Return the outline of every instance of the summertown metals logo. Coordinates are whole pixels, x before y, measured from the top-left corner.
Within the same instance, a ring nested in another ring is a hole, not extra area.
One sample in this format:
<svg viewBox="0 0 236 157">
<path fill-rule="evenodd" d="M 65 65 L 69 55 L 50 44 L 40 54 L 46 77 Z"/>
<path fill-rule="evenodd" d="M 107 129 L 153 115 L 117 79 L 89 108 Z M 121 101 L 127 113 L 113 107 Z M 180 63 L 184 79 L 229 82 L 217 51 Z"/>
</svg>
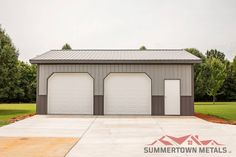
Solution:
<svg viewBox="0 0 236 157">
<path fill-rule="evenodd" d="M 148 144 L 144 147 L 144 153 L 203 153 L 201 154 L 215 153 L 220 154 L 229 153 L 226 146 L 223 144 L 218 142 L 218 141 L 210 139 L 204 139 L 206 140 L 200 139 L 198 135 L 187 135 L 179 137 L 169 136 L 171 135 L 165 135 L 158 139 L 153 141 L 152 143 Z"/>
</svg>

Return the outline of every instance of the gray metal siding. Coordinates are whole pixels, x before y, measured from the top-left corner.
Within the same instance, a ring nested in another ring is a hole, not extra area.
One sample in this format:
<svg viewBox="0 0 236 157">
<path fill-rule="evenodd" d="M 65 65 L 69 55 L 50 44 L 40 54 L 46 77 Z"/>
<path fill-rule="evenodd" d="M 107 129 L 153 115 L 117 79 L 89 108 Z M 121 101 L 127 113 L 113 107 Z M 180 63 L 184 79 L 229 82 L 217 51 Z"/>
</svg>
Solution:
<svg viewBox="0 0 236 157">
<path fill-rule="evenodd" d="M 151 77 L 152 81 L 152 95 L 164 95 L 164 79 L 181 79 L 181 96 L 192 96 L 192 82 L 191 77 L 192 65 L 178 64 L 148 64 L 45 64 L 40 66 L 39 71 L 39 95 L 47 95 L 47 79 L 52 73 L 57 72 L 88 72 L 95 80 L 95 95 L 103 95 L 103 80 L 109 73 L 114 72 L 144 72 Z"/>
</svg>

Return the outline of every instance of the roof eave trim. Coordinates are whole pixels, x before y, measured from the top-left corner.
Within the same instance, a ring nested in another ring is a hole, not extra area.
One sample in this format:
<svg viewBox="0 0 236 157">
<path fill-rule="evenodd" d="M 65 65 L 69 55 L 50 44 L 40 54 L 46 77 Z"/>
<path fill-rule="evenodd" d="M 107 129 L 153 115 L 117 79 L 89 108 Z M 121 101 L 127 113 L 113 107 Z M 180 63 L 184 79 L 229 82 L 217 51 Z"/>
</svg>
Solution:
<svg viewBox="0 0 236 157">
<path fill-rule="evenodd" d="M 84 63 L 91 64 L 103 64 L 122 63 L 134 63 L 138 64 L 139 63 L 146 64 L 163 63 L 183 63 L 185 64 L 190 63 L 188 64 L 200 63 L 203 61 L 199 60 L 38 60 L 32 59 L 34 60 L 30 60 L 30 63 L 35 64 L 86 64 Z"/>
</svg>

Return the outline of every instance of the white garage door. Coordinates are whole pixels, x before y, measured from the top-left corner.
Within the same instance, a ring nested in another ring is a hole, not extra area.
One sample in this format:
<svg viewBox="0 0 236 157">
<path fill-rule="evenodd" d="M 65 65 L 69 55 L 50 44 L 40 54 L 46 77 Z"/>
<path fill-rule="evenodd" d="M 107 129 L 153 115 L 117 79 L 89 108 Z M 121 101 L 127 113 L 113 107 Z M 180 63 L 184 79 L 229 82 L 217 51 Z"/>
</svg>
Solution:
<svg viewBox="0 0 236 157">
<path fill-rule="evenodd" d="M 165 80 L 165 115 L 180 115 L 180 80 Z"/>
<path fill-rule="evenodd" d="M 146 74 L 142 73 L 112 73 L 106 77 L 104 83 L 104 113 L 107 114 L 139 114 L 150 115 L 151 113 L 151 80 Z"/>
<path fill-rule="evenodd" d="M 93 79 L 89 74 L 85 73 L 54 73 L 48 80 L 48 113 L 51 114 L 93 114 Z"/>
</svg>

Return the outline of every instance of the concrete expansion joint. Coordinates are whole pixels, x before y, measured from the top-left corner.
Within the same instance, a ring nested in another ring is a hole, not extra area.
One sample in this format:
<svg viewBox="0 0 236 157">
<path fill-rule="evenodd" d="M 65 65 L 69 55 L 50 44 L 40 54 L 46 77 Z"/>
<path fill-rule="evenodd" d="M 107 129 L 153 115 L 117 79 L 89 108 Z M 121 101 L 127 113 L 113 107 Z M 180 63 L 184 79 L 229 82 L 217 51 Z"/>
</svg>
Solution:
<svg viewBox="0 0 236 157">
<path fill-rule="evenodd" d="M 95 116 L 94 120 L 90 123 L 88 127 L 83 133 L 80 138 L 81 139 L 82 139 L 84 135 L 85 135 L 95 122 L 98 116 Z"/>
<path fill-rule="evenodd" d="M 164 128 L 163 130 L 163 126 L 162 128 L 161 126 L 156 120 L 155 122 L 161 130 L 164 134 L 165 133 Z M 154 120 L 153 116 L 152 119 L 153 120 Z"/>
<path fill-rule="evenodd" d="M 98 116 L 95 116 L 95 117 L 92 121 L 87 128 L 82 134 L 78 141 L 71 147 L 65 155 L 64 157 L 66 157 L 69 153 L 78 143 L 88 131 L 94 123 L 96 120 Z"/>
</svg>

